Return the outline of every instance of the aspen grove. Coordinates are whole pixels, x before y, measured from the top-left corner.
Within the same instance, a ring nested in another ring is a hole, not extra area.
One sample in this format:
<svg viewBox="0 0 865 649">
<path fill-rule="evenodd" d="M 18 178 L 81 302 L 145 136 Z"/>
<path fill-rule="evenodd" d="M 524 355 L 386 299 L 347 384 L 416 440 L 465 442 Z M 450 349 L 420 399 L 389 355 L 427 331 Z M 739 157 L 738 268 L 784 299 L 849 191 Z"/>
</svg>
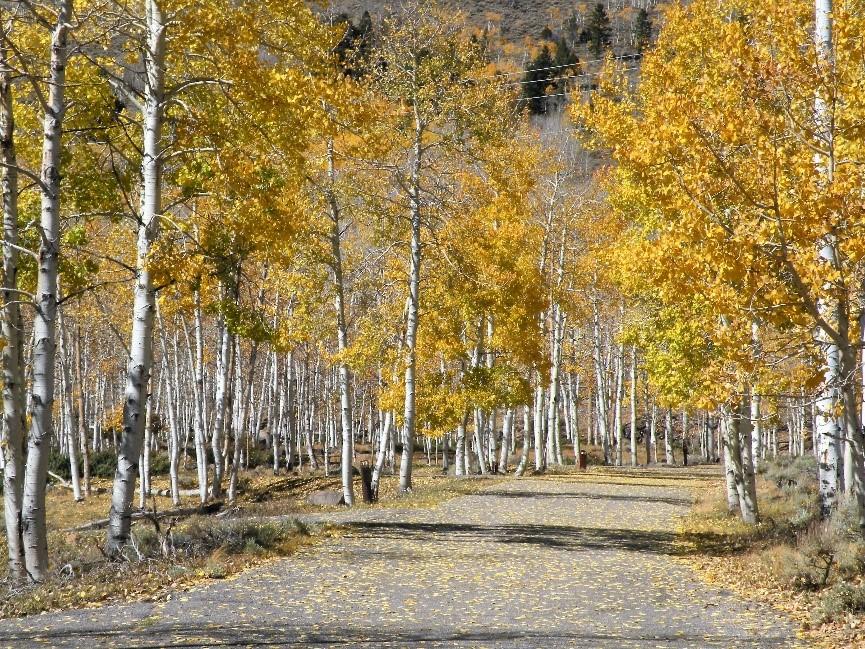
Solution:
<svg viewBox="0 0 865 649">
<path fill-rule="evenodd" d="M 658 34 L 643 8 L 629 44 L 612 43 L 603 24 L 586 32 L 593 58 L 583 61 L 552 40 L 537 48 L 535 62 L 515 61 L 492 33 L 423 1 L 408 3 L 358 23 L 300 0 L 218 2 L 182 0 L 21 0 L 0 3 L 0 174 L 3 204 L 2 341 L 3 414 L 1 463 L 9 582 L 42 582 L 51 572 L 45 490 L 67 467 L 70 503 L 94 498 L 92 463 L 110 456 L 113 472 L 102 553 L 117 557 L 131 541 L 133 517 L 148 509 L 155 465 L 164 459 L 170 501 L 210 513 L 233 505 L 245 489 L 244 475 L 261 464 L 275 475 L 338 475 L 344 505 L 375 501 L 384 476 L 397 475 L 399 492 L 417 490 L 412 467 L 434 465 L 456 476 L 545 473 L 578 463 L 585 452 L 608 466 L 722 464 L 729 509 L 750 526 L 761 521 L 755 476 L 763 462 L 781 455 L 816 456 L 822 516 L 852 498 L 865 537 L 865 437 L 863 433 L 865 310 L 865 85 L 865 1 L 846 0 L 697 0 L 668 7 Z"/>
</svg>

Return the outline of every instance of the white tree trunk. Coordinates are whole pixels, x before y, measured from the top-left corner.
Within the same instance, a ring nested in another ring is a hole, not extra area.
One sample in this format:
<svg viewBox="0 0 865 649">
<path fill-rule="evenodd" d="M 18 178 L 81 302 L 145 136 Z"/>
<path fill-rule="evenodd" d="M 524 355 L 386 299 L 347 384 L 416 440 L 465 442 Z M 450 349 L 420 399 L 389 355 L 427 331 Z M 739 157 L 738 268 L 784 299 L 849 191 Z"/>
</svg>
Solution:
<svg viewBox="0 0 865 649">
<path fill-rule="evenodd" d="M 521 456 L 515 471 L 515 476 L 520 477 L 524 474 L 528 461 L 530 442 L 532 435 L 531 427 L 532 425 L 532 420 L 528 406 L 524 406 L 523 411 L 523 423 L 522 446 Z"/>
<path fill-rule="evenodd" d="M 616 363 L 616 387 L 614 399 L 614 421 L 616 445 L 615 463 L 617 467 L 623 465 L 623 426 L 622 411 L 624 392 L 624 344 L 619 344 L 617 352 Z"/>
<path fill-rule="evenodd" d="M 3 455 L 3 469 L 4 516 L 7 540 L 9 575 L 13 583 L 21 581 L 26 576 L 22 532 L 22 505 L 24 470 L 25 393 L 23 355 L 22 321 L 19 303 L 21 296 L 18 292 L 18 250 L 14 247 L 19 244 L 18 227 L 18 181 L 12 87 L 12 72 L 9 66 L 10 53 L 5 38 L 0 44 L 0 161 L 2 165 L 3 233 L 3 305 L 0 323 L 5 344 L 2 349 L 3 379 L 3 429 L 5 438 L 0 450 Z M 5 25 L 5 9 L 0 8 L 0 25 Z"/>
<path fill-rule="evenodd" d="M 458 426 L 456 433 L 455 464 L 455 475 L 462 476 L 467 474 L 467 465 L 466 458 L 467 454 L 466 445 L 466 422 L 468 416 L 464 415 L 462 420 Z"/>
<path fill-rule="evenodd" d="M 211 444 L 214 460 L 214 472 L 211 490 L 213 496 L 216 500 L 222 496 L 222 487 L 224 464 L 222 446 L 224 441 L 227 401 L 230 388 L 229 383 L 230 379 L 231 361 L 234 346 L 233 337 L 224 318 L 220 324 L 220 345 L 217 360 L 213 427 L 211 435 Z"/>
<path fill-rule="evenodd" d="M 33 325 L 32 388 L 30 403 L 31 423 L 27 454 L 22 509 L 23 540 L 27 574 L 35 581 L 42 581 L 47 574 L 48 560 L 45 496 L 48 457 L 53 429 L 52 414 L 54 402 L 56 343 L 57 287 L 60 235 L 60 174 L 63 121 L 65 113 L 66 66 L 68 59 L 67 40 L 73 8 L 73 0 L 61 0 L 56 4 L 57 20 L 51 38 L 47 109 L 43 121 L 43 143 L 41 173 L 41 205 L 39 262 L 36 292 L 36 314 Z"/>
<path fill-rule="evenodd" d="M 419 308 L 422 249 L 421 234 L 421 202 L 420 174 L 422 159 L 422 141 L 424 126 L 415 112 L 415 129 L 414 152 L 410 182 L 410 211 L 411 231 L 409 277 L 409 296 L 406 325 L 405 346 L 405 379 L 403 446 L 400 464 L 399 490 L 404 493 L 412 489 L 412 466 L 415 434 L 416 396 L 415 382 L 416 366 L 416 346 L 419 317 Z"/>
<path fill-rule="evenodd" d="M 507 474 L 509 451 L 513 429 L 514 413 L 514 408 L 508 408 L 505 413 L 503 424 L 503 431 L 501 449 L 498 465 L 498 472 L 501 474 Z"/>
<path fill-rule="evenodd" d="M 61 379 L 64 419 L 64 434 L 66 438 L 70 469 L 70 481 L 73 492 L 73 497 L 76 502 L 83 501 L 79 468 L 77 434 L 78 429 L 76 412 L 73 403 L 73 378 L 72 367 L 73 357 L 69 349 L 68 338 L 68 333 L 62 311 L 58 311 L 58 338 L 60 350 Z M 61 289 L 58 281 L 58 298 L 61 294 Z"/>
<path fill-rule="evenodd" d="M 147 35 L 144 60 L 145 71 L 143 129 L 143 155 L 141 173 L 141 213 L 139 217 L 136 270 L 129 363 L 127 372 L 122 433 L 118 454 L 110 512 L 107 545 L 109 551 L 116 552 L 128 542 L 131 529 L 131 506 L 144 433 L 148 395 L 153 355 L 153 333 L 155 309 L 155 293 L 148 264 L 148 255 L 159 233 L 161 210 L 161 154 L 165 53 L 165 27 L 157 0 L 146 0 L 146 25 Z"/>
<path fill-rule="evenodd" d="M 666 412 L 665 419 L 664 441 L 665 447 L 665 461 L 667 465 L 672 465 L 674 461 L 672 441 L 673 432 L 672 430 L 673 426 L 672 421 L 672 411 L 668 408 Z"/>
<path fill-rule="evenodd" d="M 636 345 L 633 345 L 631 351 L 630 382 L 630 442 L 631 466 L 636 467 L 638 463 L 637 458 L 637 441 L 636 437 L 637 419 L 637 401 L 636 397 L 637 389 L 637 354 Z"/>
<path fill-rule="evenodd" d="M 544 391 L 541 382 L 540 373 L 537 373 L 537 385 L 535 389 L 534 412 L 533 423 L 535 468 L 536 472 L 542 472 L 545 467 L 545 447 L 543 418 L 544 404 Z"/>
<path fill-rule="evenodd" d="M 821 512 L 827 517 L 837 506 L 839 486 L 839 441 L 841 437 L 840 421 L 835 411 L 839 401 L 838 394 L 838 379 L 840 375 L 840 366 L 839 351 L 836 345 L 829 343 L 827 347 L 824 386 L 815 404 L 816 409 L 815 420 L 815 437 L 814 441 L 818 464 L 818 488 Z"/>
<path fill-rule="evenodd" d="M 179 432 L 177 418 L 177 405 L 175 399 L 175 392 L 174 375 L 169 372 L 169 358 L 164 325 L 161 316 L 157 308 L 157 317 L 159 326 L 162 355 L 162 371 L 166 378 L 166 409 L 168 413 L 169 425 L 168 438 L 170 495 L 175 506 L 180 505 L 178 466 L 179 452 Z M 180 359 L 175 359 L 176 365 Z"/>
<path fill-rule="evenodd" d="M 342 228 L 340 212 L 333 189 L 335 177 L 333 142 L 331 138 L 327 146 L 327 155 L 328 173 L 330 186 L 327 192 L 331 230 L 332 273 L 335 293 L 334 302 L 337 330 L 337 341 L 340 358 L 338 365 L 338 377 L 340 400 L 340 420 L 342 441 L 341 478 L 343 493 L 346 505 L 350 506 L 354 505 L 353 478 L 353 432 L 350 388 L 351 384 L 351 373 L 344 359 L 348 348 L 348 332 L 345 309 L 345 292 L 341 251 Z M 414 242 L 412 248 L 412 260 L 413 278 L 411 282 L 413 299 L 416 294 L 415 282 L 419 277 L 414 270 L 420 263 L 419 239 L 417 243 L 418 253 L 416 262 L 414 252 Z M 406 485 L 403 485 L 401 475 L 401 490 L 411 489 L 411 471 L 409 466 Z M 414 334 L 412 334 L 412 355 L 414 352 Z M 410 407 L 406 396 L 406 410 Z M 415 311 L 415 330 L 417 313 Z M 406 379 L 408 388 L 408 369 Z M 413 401 L 411 405 L 412 411 L 414 407 Z"/>
</svg>

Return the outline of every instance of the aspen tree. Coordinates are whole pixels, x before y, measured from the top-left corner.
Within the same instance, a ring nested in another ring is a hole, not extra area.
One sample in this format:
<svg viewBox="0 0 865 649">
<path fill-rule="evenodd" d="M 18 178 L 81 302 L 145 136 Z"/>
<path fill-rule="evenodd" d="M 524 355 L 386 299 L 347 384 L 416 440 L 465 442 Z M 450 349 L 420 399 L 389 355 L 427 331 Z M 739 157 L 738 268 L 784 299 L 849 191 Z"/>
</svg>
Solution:
<svg viewBox="0 0 865 649">
<path fill-rule="evenodd" d="M 27 575 L 34 581 L 43 581 L 48 569 L 48 557 L 45 497 L 48 457 L 53 430 L 52 413 L 54 401 L 56 349 L 57 287 L 60 237 L 61 201 L 61 158 L 63 143 L 63 122 L 67 108 L 66 89 L 66 69 L 70 54 L 68 40 L 72 24 L 73 0 L 62 0 L 57 3 L 53 21 L 48 23 L 51 33 L 47 95 L 44 100 L 42 165 L 39 180 L 41 200 L 39 263 L 36 290 L 36 314 L 33 325 L 32 386 L 30 401 L 30 415 L 31 423 L 28 443 L 22 506 L 22 534 Z"/>
</svg>

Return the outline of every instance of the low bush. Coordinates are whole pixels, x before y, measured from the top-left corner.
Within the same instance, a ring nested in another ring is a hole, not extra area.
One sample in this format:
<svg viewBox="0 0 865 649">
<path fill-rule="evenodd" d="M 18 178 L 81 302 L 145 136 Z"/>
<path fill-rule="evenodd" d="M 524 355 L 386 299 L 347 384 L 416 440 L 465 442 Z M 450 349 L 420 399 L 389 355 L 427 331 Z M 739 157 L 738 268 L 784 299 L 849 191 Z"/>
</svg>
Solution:
<svg viewBox="0 0 865 649">
<path fill-rule="evenodd" d="M 822 593 L 812 616 L 817 623 L 823 623 L 835 620 L 845 614 L 865 613 L 865 585 L 856 585 L 845 582 L 841 582 L 826 590 Z"/>
<path fill-rule="evenodd" d="M 90 459 L 90 473 L 92 477 L 106 479 L 112 479 L 115 475 L 117 464 L 116 452 L 113 450 L 103 450 L 91 454 Z"/>
<path fill-rule="evenodd" d="M 765 462 L 760 465 L 759 472 L 769 481 L 773 483 L 780 489 L 789 491 L 812 492 L 816 490 L 817 478 L 817 468 L 816 459 L 810 454 L 794 457 L 786 456 L 780 456 L 770 461 Z"/>
</svg>

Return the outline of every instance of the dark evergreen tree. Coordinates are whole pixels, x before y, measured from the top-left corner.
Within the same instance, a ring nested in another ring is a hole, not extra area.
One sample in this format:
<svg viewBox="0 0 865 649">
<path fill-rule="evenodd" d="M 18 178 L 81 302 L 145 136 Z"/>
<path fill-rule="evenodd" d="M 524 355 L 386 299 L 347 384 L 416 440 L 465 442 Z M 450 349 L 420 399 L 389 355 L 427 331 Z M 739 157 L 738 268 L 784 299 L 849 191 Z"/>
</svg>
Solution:
<svg viewBox="0 0 865 649">
<path fill-rule="evenodd" d="M 543 114 L 547 112 L 548 100 L 544 98 L 549 82 L 555 71 L 550 69 L 553 65 L 553 59 L 548 46 L 544 45 L 527 70 L 523 80 L 522 91 L 525 104 L 532 114 Z"/>
<path fill-rule="evenodd" d="M 633 41 L 635 50 L 640 54 L 650 45 L 652 30 L 652 22 L 646 9 L 640 9 L 635 19 L 633 30 Z"/>
<path fill-rule="evenodd" d="M 580 24 L 576 13 L 572 13 L 570 17 L 566 21 L 564 27 L 565 35 L 570 41 L 573 44 L 577 42 L 580 35 Z"/>
<path fill-rule="evenodd" d="M 333 25 L 344 29 L 342 37 L 335 49 L 339 63 L 345 73 L 349 76 L 357 78 L 361 76 L 372 47 L 371 43 L 373 27 L 371 18 L 369 13 L 365 11 L 358 25 L 354 25 L 347 14 L 343 13 L 337 15 L 333 20 Z"/>
<path fill-rule="evenodd" d="M 549 26 L 545 26 L 541 32 L 540 38 L 544 40 L 553 40 L 553 33 Z"/>
<path fill-rule="evenodd" d="M 586 31 L 590 52 L 596 56 L 600 56 L 603 52 L 610 44 L 611 30 L 609 17 L 603 3 L 597 3 L 589 16 L 587 20 Z"/>
<path fill-rule="evenodd" d="M 555 41 L 556 45 L 556 53 L 553 61 L 553 65 L 558 66 L 575 66 L 579 63 L 579 59 L 573 50 L 568 45 L 564 38 L 561 38 Z"/>
</svg>

